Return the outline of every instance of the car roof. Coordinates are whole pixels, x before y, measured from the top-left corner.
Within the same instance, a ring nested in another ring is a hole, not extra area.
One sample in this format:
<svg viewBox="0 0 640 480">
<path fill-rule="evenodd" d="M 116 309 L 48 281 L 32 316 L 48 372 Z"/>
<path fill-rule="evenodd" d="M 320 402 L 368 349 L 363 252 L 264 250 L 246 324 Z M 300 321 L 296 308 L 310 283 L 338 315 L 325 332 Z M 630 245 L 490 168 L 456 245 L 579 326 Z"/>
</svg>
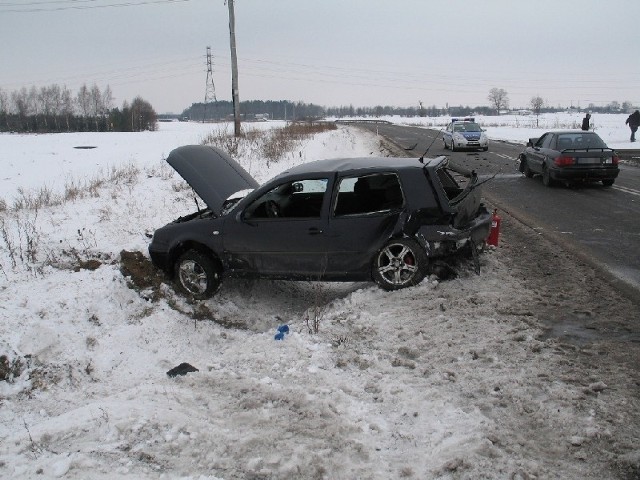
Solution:
<svg viewBox="0 0 640 480">
<path fill-rule="evenodd" d="M 437 168 L 447 161 L 445 157 L 429 158 L 425 158 L 423 164 L 418 158 L 408 157 L 359 157 L 355 158 L 348 158 L 328 159 L 313 161 L 298 165 L 282 173 L 277 176 L 319 173 L 346 173 L 353 171 L 370 169 L 377 170 L 396 170 L 430 168 Z"/>
<path fill-rule="evenodd" d="M 576 134 L 576 133 L 588 135 L 597 135 L 597 133 L 592 131 L 586 131 L 579 129 L 575 129 L 571 130 L 567 129 L 568 130 L 557 130 L 546 132 L 544 133 L 563 134 Z"/>
</svg>

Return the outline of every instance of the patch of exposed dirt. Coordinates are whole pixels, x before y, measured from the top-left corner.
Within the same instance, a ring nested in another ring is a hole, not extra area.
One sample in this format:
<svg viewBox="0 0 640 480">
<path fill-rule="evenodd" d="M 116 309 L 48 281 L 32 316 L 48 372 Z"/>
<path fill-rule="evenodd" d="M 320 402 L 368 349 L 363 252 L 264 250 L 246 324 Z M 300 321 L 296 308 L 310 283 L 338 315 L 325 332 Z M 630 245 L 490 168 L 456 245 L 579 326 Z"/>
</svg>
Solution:
<svg viewBox="0 0 640 480">
<path fill-rule="evenodd" d="M 142 252 L 121 250 L 120 255 L 120 272 L 125 276 L 130 287 L 139 292 L 151 290 L 151 300 L 156 301 L 159 297 L 159 287 L 165 280 L 165 276 L 162 272 L 155 268 L 151 262 Z"/>
</svg>

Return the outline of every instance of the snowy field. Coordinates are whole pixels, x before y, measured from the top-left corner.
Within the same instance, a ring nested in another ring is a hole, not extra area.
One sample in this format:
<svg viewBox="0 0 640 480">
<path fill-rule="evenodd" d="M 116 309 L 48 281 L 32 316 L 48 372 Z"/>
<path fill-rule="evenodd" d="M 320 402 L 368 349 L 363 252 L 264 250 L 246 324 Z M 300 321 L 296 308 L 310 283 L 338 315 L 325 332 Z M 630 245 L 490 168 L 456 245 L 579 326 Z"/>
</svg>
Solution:
<svg viewBox="0 0 640 480">
<path fill-rule="evenodd" d="M 551 130 L 580 129 L 585 113 L 566 113 L 543 113 L 539 117 L 529 115 L 474 116 L 476 122 L 487 131 L 489 138 L 495 140 L 502 140 L 524 144 L 530 138 L 539 137 L 543 132 Z M 639 148 L 637 143 L 630 143 L 630 128 L 624 123 L 630 114 L 601 114 L 593 113 L 590 119 L 591 129 L 601 137 L 610 148 L 619 149 Z M 444 129 L 452 117 L 443 116 L 441 117 L 414 117 L 410 118 L 396 117 L 380 117 L 395 123 L 400 124 L 422 126 L 437 129 Z"/>
<path fill-rule="evenodd" d="M 603 466 L 590 454 L 615 434 L 616 422 L 600 411 L 611 399 L 605 370 L 579 380 L 557 374 L 567 367 L 555 340 L 541 338 L 541 325 L 527 308 L 526 291 L 504 260 L 501 249 L 487 250 L 481 258 L 482 273 L 479 277 L 463 268 L 458 278 L 442 283 L 431 277 L 418 286 L 390 294 L 368 283 L 325 284 L 261 281 L 227 281 L 213 299 L 193 305 L 164 284 L 157 295 L 131 288 L 120 268 L 121 250 L 144 252 L 154 229 L 194 209 L 193 197 L 162 159 L 176 146 L 198 142 L 213 129 L 231 127 L 190 123 L 161 123 L 157 132 L 123 134 L 0 135 L 0 196 L 8 206 L 44 186 L 55 194 L 113 169 L 128 167 L 128 174 L 98 185 L 88 194 L 54 207 L 0 212 L 0 354 L 23 364 L 22 375 L 0 385 L 0 478 L 23 479 L 396 479 L 464 479 L 602 478 Z M 238 159 L 261 183 L 292 164 L 322 158 L 380 155 L 378 138 L 347 127 L 315 136 L 279 162 L 266 163 L 246 158 Z M 609 123 L 594 114 L 598 133 L 614 145 L 623 144 L 628 131 L 620 115 Z M 531 133 L 530 126 L 488 125 L 489 117 L 482 119 L 492 138 L 523 142 Z M 615 461 L 638 465 L 639 447 L 618 442 Z M 170 379 L 165 372 L 185 361 L 200 371 Z M 277 326 L 287 324 L 291 330 L 282 341 L 273 340 Z M 311 334 L 305 318 L 317 314 L 319 331 Z"/>
</svg>

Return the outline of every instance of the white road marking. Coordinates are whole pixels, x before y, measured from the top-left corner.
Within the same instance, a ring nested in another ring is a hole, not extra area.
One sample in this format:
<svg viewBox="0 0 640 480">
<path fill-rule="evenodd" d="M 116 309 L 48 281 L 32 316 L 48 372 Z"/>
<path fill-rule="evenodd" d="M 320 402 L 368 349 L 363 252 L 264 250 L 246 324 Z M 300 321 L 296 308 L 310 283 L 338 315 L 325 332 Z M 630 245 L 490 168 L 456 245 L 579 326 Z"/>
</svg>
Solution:
<svg viewBox="0 0 640 480">
<path fill-rule="evenodd" d="M 633 189 L 616 185 L 615 185 L 611 188 L 627 193 L 638 196 L 640 196 L 640 191 Z"/>
<path fill-rule="evenodd" d="M 496 153 L 494 152 L 495 155 L 500 157 L 503 158 L 510 160 L 515 160 L 513 161 L 517 160 L 511 156 L 504 154 Z"/>
</svg>

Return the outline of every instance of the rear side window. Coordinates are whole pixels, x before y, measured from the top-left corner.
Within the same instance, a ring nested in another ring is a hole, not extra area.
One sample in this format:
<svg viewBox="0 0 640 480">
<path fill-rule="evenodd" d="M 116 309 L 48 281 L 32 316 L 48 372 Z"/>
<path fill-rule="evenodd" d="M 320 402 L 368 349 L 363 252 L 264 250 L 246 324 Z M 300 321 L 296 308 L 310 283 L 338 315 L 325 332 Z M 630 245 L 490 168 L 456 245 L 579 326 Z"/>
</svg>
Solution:
<svg viewBox="0 0 640 480">
<path fill-rule="evenodd" d="M 441 168 L 436 171 L 439 180 L 446 194 L 448 199 L 451 200 L 458 196 L 464 189 L 459 183 L 460 182 L 464 183 L 467 179 L 462 175 L 452 171 L 446 168 Z"/>
<path fill-rule="evenodd" d="M 366 214 L 402 208 L 404 201 L 404 197 L 398 177 L 395 173 L 382 173 L 380 174 L 341 178 L 339 185 L 334 211 L 334 216 Z"/>
</svg>

